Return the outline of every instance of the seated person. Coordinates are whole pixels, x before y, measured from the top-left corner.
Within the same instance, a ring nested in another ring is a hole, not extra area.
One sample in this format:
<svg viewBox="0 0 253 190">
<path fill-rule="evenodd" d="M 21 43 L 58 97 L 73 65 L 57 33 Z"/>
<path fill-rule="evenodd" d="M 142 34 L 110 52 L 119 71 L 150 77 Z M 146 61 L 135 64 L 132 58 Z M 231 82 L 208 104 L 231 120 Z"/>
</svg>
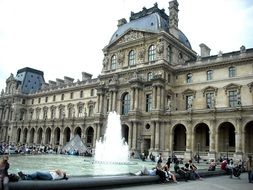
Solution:
<svg viewBox="0 0 253 190">
<path fill-rule="evenodd" d="M 173 181 L 173 182 L 178 183 L 176 179 L 176 177 L 170 170 L 170 163 L 171 163 L 169 159 L 166 164 L 163 166 L 163 170 L 164 170 L 166 175 L 166 179 L 168 182 L 171 177 Z"/>
<path fill-rule="evenodd" d="M 209 166 L 208 171 L 215 171 L 216 167 L 216 164 L 214 159 L 211 159 L 210 165 Z"/>
<path fill-rule="evenodd" d="M 189 165 L 190 171 L 193 175 L 193 179 L 197 179 L 196 178 L 201 180 L 202 179 L 198 173 L 197 171 L 197 167 L 192 163 L 192 160 L 189 160 Z"/>
<path fill-rule="evenodd" d="M 164 170 L 163 169 L 162 165 L 162 161 L 160 158 L 157 162 L 156 171 L 156 176 L 157 174 L 160 178 L 160 180 L 163 184 L 166 180 L 166 175 Z"/>
<path fill-rule="evenodd" d="M 62 170 L 58 169 L 51 171 L 36 171 L 35 173 L 29 174 L 24 174 L 22 171 L 18 172 L 18 174 L 22 180 L 55 180 L 66 179 L 66 180 L 68 179 L 66 175 L 66 172 Z"/>
<path fill-rule="evenodd" d="M 179 166 L 179 162 L 178 159 L 174 165 L 174 171 L 177 173 L 187 182 L 190 176 L 188 170 L 187 172 L 184 168 L 180 168 Z"/>
<path fill-rule="evenodd" d="M 139 172 L 134 173 L 134 175 L 139 176 L 147 175 L 150 176 L 156 176 L 156 169 L 155 168 L 149 169 L 148 169 L 145 167 L 144 166 L 143 170 L 137 171 Z"/>
</svg>

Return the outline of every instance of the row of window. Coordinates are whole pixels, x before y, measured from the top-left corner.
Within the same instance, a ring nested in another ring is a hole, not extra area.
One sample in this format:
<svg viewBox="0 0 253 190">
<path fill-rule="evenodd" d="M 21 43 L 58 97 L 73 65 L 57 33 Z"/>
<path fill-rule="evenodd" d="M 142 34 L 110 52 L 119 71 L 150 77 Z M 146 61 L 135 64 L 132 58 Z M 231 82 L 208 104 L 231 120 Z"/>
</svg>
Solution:
<svg viewBox="0 0 253 190">
<path fill-rule="evenodd" d="M 90 94 L 90 96 L 94 96 L 95 94 L 95 93 L 94 89 L 91 89 Z M 70 92 L 69 97 L 71 99 L 73 99 L 74 95 L 74 92 Z M 61 100 L 64 100 L 65 98 L 65 94 L 61 94 Z M 84 94 L 83 95 L 83 91 L 80 91 L 80 98 L 83 98 Z M 52 100 L 53 102 L 56 101 L 56 95 L 53 95 L 53 100 Z M 47 103 L 48 101 L 48 97 L 49 99 L 48 95 L 46 98 L 45 96 L 45 101 L 43 102 Z M 38 98 L 38 104 L 42 103 L 41 102 L 41 98 Z M 31 102 L 31 104 L 34 104 L 34 99 L 32 99 Z"/>
<path fill-rule="evenodd" d="M 155 61 L 156 59 L 156 46 L 154 45 L 150 45 L 148 49 L 148 61 Z M 131 66 L 135 65 L 136 63 L 136 52 L 135 50 L 131 50 L 128 54 L 128 65 Z M 116 55 L 112 55 L 111 60 L 111 62 L 110 69 L 115 70 L 117 67 L 117 62 Z M 170 64 L 172 61 L 172 49 L 169 45 L 167 48 L 167 59 Z M 179 58 L 183 58 L 182 53 L 179 53 Z"/>
<path fill-rule="evenodd" d="M 237 90 L 229 90 L 228 93 L 228 99 L 229 107 L 236 107 L 241 105 L 241 98 Z M 129 93 L 124 94 L 121 101 L 121 114 L 123 115 L 127 115 L 130 109 L 130 98 Z M 206 107 L 212 109 L 210 108 L 214 108 L 216 103 L 215 97 L 215 93 L 213 92 L 210 92 L 206 93 Z M 152 110 L 152 94 L 146 94 L 145 101 L 145 111 L 147 112 L 151 112 Z M 186 101 L 185 106 L 186 104 L 186 110 L 191 109 L 192 107 L 194 96 L 192 95 L 187 95 L 185 99 Z M 167 101 L 169 101 L 172 99 L 169 96 Z"/>
<path fill-rule="evenodd" d="M 228 74 L 229 78 L 235 77 L 236 75 L 236 68 L 233 66 L 232 66 L 228 68 Z M 213 80 L 213 75 L 214 71 L 212 70 L 208 70 L 206 73 L 207 81 Z M 192 73 L 188 73 L 186 77 L 186 80 L 188 84 L 191 83 L 192 83 L 193 79 L 192 81 L 193 76 Z"/>
</svg>

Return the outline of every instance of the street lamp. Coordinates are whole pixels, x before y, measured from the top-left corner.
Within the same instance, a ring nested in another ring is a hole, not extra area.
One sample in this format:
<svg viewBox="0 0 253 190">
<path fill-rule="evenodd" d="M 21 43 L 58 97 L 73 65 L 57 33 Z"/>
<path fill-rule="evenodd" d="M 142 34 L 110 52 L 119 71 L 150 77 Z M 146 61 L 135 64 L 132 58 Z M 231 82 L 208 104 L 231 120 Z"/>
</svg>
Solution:
<svg viewBox="0 0 253 190">
<path fill-rule="evenodd" d="M 200 143 L 197 143 L 197 152 L 198 150 L 197 157 L 197 163 L 199 163 L 200 158 L 199 154 L 200 148 Z"/>
</svg>

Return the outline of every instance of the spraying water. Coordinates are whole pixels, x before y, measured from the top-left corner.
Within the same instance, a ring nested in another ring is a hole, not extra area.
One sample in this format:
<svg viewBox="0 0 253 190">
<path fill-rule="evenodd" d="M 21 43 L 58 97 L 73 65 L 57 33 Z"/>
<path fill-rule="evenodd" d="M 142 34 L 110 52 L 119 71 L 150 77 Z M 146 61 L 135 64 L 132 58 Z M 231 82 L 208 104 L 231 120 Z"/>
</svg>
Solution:
<svg viewBox="0 0 253 190">
<path fill-rule="evenodd" d="M 122 137 L 121 130 L 121 126 L 120 115 L 119 115 L 115 112 L 110 112 L 108 116 L 108 118 L 106 130 L 105 135 L 103 141 L 101 138 L 96 142 L 95 157 L 95 162 L 100 163 L 128 163 L 129 151 L 128 145 L 127 144 Z"/>
</svg>

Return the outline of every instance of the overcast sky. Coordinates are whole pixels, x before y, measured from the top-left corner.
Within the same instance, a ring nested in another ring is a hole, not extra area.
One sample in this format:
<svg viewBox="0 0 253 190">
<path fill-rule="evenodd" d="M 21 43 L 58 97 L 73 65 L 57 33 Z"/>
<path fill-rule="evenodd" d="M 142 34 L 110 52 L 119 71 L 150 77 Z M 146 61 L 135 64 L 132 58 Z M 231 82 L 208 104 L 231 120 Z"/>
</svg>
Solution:
<svg viewBox="0 0 253 190">
<path fill-rule="evenodd" d="M 130 11 L 137 12 L 141 11 L 143 7 L 150 8 L 156 1 L 159 8 L 164 8 L 167 14 L 169 14 L 168 8 L 170 0 L 93 0 L 89 1 L 83 0 L 0 0 L 0 90 L 5 87 L 5 82 L 11 73 L 16 74 L 17 70 L 25 67 L 29 67 L 43 71 L 46 82 L 67 76 L 76 79 L 81 79 L 81 72 L 87 72 L 93 74 L 93 77 L 97 77 L 101 71 L 102 67 L 103 54 L 102 50 L 108 43 L 112 35 L 117 30 L 117 21 L 122 18 L 126 18 L 129 22 Z M 210 47 L 212 56 L 216 54 L 221 50 L 224 53 L 238 50 L 243 44 L 248 48 L 253 48 L 253 0 L 178 0 L 179 4 L 179 27 L 188 38 L 194 50 L 199 54 L 199 44 L 204 43 Z"/>
</svg>

